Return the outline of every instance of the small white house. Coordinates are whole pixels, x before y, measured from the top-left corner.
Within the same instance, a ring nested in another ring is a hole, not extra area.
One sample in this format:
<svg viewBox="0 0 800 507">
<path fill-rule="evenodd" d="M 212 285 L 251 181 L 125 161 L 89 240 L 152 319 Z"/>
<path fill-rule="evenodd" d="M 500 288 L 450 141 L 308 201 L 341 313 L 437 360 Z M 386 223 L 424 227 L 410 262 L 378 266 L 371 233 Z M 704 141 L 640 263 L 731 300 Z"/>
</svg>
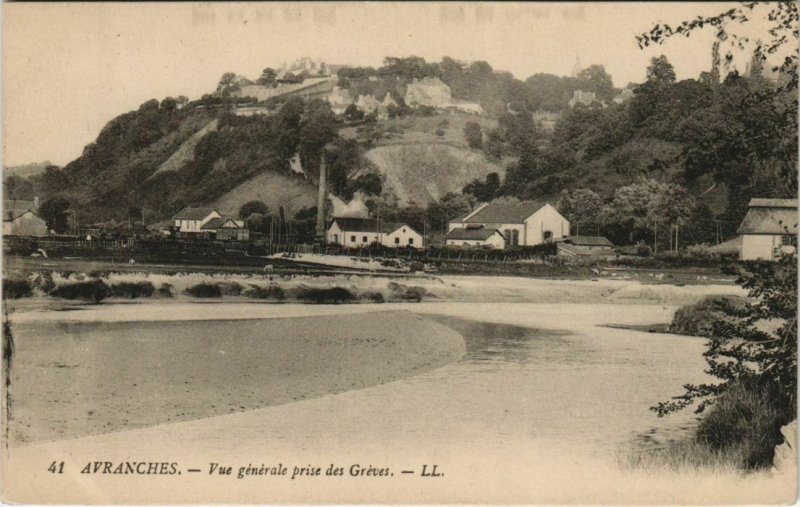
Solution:
<svg viewBox="0 0 800 507">
<path fill-rule="evenodd" d="M 404 247 L 423 248 L 423 236 L 410 226 L 402 223 L 385 223 L 382 228 L 384 232 L 381 243 L 385 246 L 390 247 Z"/>
<path fill-rule="evenodd" d="M 781 252 L 794 252 L 798 231 L 798 201 L 793 199 L 767 199 L 755 198 L 750 201 L 748 211 L 737 231 L 741 238 L 740 260 L 775 260 Z"/>
<path fill-rule="evenodd" d="M 28 209 L 8 209 L 4 211 L 2 234 L 5 236 L 45 236 L 48 232 L 45 221 L 32 211 Z"/>
<path fill-rule="evenodd" d="M 203 229 L 204 225 L 213 219 L 223 217 L 215 209 L 211 208 L 188 207 L 183 209 L 173 216 L 172 220 L 177 231 L 180 235 L 189 237 L 192 236 L 197 236 L 207 233 Z"/>
<path fill-rule="evenodd" d="M 406 224 L 398 223 L 389 223 L 369 218 L 334 217 L 326 230 L 326 243 L 339 245 L 347 247 L 368 247 L 374 244 L 378 244 L 388 247 L 404 247 L 423 248 L 423 237 L 416 231 Z"/>
<path fill-rule="evenodd" d="M 453 229 L 445 235 L 445 244 L 449 246 L 466 247 L 488 247 L 500 250 L 504 249 L 506 245 L 506 238 L 496 229 L 480 227 L 458 228 Z"/>
<path fill-rule="evenodd" d="M 502 202 L 483 204 L 466 215 L 449 223 L 449 231 L 465 228 L 497 229 L 505 239 L 505 246 L 533 246 L 544 243 L 556 241 L 568 236 L 570 229 L 569 221 L 565 218 L 550 204 L 527 201 L 512 203 Z"/>
</svg>

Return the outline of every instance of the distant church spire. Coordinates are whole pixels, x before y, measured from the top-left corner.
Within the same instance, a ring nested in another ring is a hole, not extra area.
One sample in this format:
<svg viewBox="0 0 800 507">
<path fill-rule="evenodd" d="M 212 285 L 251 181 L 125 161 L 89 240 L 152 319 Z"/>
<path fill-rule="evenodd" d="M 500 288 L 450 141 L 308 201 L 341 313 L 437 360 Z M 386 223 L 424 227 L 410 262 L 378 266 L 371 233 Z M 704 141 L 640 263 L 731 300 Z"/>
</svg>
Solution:
<svg viewBox="0 0 800 507">
<path fill-rule="evenodd" d="M 578 76 L 582 70 L 583 70 L 581 66 L 580 57 L 576 55 L 576 58 L 574 66 L 572 70 L 572 77 L 578 77 Z"/>
</svg>

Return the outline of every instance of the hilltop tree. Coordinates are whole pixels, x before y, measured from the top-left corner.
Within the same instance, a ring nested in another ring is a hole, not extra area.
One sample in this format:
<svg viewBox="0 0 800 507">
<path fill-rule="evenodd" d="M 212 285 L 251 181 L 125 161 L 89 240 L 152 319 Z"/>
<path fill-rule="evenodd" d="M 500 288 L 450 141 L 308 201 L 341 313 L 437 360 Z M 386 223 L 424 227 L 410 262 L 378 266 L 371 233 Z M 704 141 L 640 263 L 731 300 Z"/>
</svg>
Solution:
<svg viewBox="0 0 800 507">
<path fill-rule="evenodd" d="M 466 195 L 449 192 L 436 201 L 430 201 L 427 207 L 426 213 L 427 221 L 433 231 L 446 230 L 448 222 L 472 210 L 476 203 L 474 196 L 470 195 Z"/>
<path fill-rule="evenodd" d="M 676 79 L 674 68 L 665 55 L 659 55 L 661 56 L 651 58 L 650 66 L 647 69 L 647 80 L 662 85 L 666 85 L 674 83 Z"/>
<path fill-rule="evenodd" d="M 488 202 L 496 197 L 500 188 L 500 179 L 498 173 L 492 172 L 487 174 L 484 181 L 477 179 L 475 179 L 463 187 L 463 194 L 471 194 L 480 202 Z"/>
<path fill-rule="evenodd" d="M 300 152 L 301 162 L 304 168 L 313 168 L 314 171 L 318 171 L 321 151 L 323 147 L 338 136 L 337 129 L 338 122 L 328 103 L 316 98 L 308 103 L 300 121 Z"/>
<path fill-rule="evenodd" d="M 222 75 L 219 81 L 216 92 L 217 96 L 225 98 L 229 97 L 230 93 L 235 88 L 236 74 L 232 72 L 227 72 Z"/>
<path fill-rule="evenodd" d="M 466 122 L 464 129 L 464 135 L 467 143 L 470 148 L 477 149 L 482 149 L 483 145 L 483 138 L 481 129 L 480 125 L 476 122 L 470 122 Z"/>
<path fill-rule="evenodd" d="M 257 79 L 257 84 L 273 87 L 277 84 L 277 73 L 273 68 L 268 67 L 262 70 L 261 76 Z"/>
<path fill-rule="evenodd" d="M 267 205 L 261 201 L 256 200 L 252 200 L 247 202 L 241 206 L 238 215 L 240 219 L 245 219 L 249 218 L 252 214 L 268 215 L 271 213 Z"/>
<path fill-rule="evenodd" d="M 589 91 L 595 91 L 599 100 L 610 100 L 614 94 L 614 88 L 612 78 L 606 71 L 603 65 L 592 65 L 582 70 L 577 77 Z"/>
</svg>

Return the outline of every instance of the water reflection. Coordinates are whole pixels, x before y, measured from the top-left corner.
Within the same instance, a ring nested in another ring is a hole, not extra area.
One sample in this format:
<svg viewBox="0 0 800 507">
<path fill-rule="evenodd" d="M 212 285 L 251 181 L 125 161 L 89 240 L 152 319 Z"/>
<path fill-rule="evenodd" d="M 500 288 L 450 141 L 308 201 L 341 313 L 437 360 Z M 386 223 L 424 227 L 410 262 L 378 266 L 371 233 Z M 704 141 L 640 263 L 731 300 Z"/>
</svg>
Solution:
<svg viewBox="0 0 800 507">
<path fill-rule="evenodd" d="M 504 324 L 482 322 L 447 316 L 427 316 L 457 331 L 464 337 L 466 344 L 466 354 L 462 361 L 476 365 L 501 364 L 572 364 L 586 360 L 585 354 L 591 352 L 585 347 L 581 347 L 569 338 L 573 334 L 566 331 L 547 330 Z"/>
</svg>

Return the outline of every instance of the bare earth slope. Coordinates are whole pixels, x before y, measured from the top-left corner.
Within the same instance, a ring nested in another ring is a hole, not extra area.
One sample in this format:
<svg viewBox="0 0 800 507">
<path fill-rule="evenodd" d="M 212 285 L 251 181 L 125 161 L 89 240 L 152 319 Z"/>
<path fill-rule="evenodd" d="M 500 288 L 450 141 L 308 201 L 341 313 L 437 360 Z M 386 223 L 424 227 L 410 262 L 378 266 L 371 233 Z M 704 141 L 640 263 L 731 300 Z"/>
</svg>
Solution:
<svg viewBox="0 0 800 507">
<path fill-rule="evenodd" d="M 460 191 L 464 185 L 476 178 L 484 178 L 488 173 L 496 172 L 502 176 L 505 170 L 502 166 L 488 161 L 482 153 L 442 143 L 418 143 L 376 147 L 368 151 L 366 156 L 379 170 L 385 176 L 387 185 L 404 204 L 413 201 L 424 206 L 429 200 L 436 200 L 448 192 Z"/>
<path fill-rule="evenodd" d="M 267 203 L 270 207 L 284 206 L 292 215 L 304 207 L 316 206 L 316 187 L 310 181 L 271 171 L 261 173 L 242 183 L 209 204 L 214 207 L 222 214 L 236 215 L 243 204 L 249 201 L 257 200 Z"/>
</svg>

